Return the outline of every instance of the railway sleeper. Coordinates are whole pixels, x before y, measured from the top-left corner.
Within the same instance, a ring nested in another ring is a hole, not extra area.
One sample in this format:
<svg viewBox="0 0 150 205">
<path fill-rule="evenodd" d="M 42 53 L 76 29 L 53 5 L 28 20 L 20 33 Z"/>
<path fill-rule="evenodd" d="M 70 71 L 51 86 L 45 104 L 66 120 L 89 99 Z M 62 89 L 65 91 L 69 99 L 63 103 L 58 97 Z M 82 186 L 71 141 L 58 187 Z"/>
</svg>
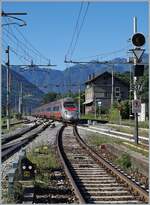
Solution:
<svg viewBox="0 0 150 205">
<path fill-rule="evenodd" d="M 113 201 L 108 200 L 106 201 L 100 200 L 102 201 L 91 201 L 92 204 L 94 202 L 96 204 L 139 204 L 139 201 L 137 200 L 133 200 L 127 201 L 126 199 L 126 201 L 124 200 L 120 201 L 122 200 L 118 201 L 111 200 Z M 89 200 L 89 202 L 90 202 L 90 201 Z"/>
<path fill-rule="evenodd" d="M 106 191 L 98 191 L 100 190 L 96 191 L 98 190 L 95 191 L 91 190 L 87 192 L 89 193 L 89 194 L 93 196 L 98 196 L 96 195 L 100 196 L 98 195 L 103 196 L 112 196 L 110 195 L 117 196 L 115 195 L 122 197 L 123 193 L 125 195 L 129 194 L 128 195 L 130 194 L 129 191 L 121 190 L 123 191 L 118 190 L 112 191 L 113 190 L 109 191 L 108 190 Z"/>
<path fill-rule="evenodd" d="M 135 197 L 131 195 L 122 195 L 121 196 L 119 195 L 120 196 L 116 195 L 109 196 L 111 195 L 98 196 L 94 196 L 94 197 L 90 195 L 85 195 L 85 199 L 91 199 L 95 201 L 99 200 L 103 200 L 104 201 L 109 199 L 110 200 L 117 200 L 115 201 L 119 200 L 117 201 L 122 200 L 135 200 Z"/>
<path fill-rule="evenodd" d="M 127 191 L 129 190 L 125 188 L 120 186 L 121 187 L 116 186 L 110 187 L 101 187 L 97 186 L 99 187 L 88 187 L 82 188 L 88 191 L 92 190 L 93 191 L 109 191 L 107 192 L 115 190 L 116 191 L 123 191 L 121 190 L 126 191 Z"/>
</svg>

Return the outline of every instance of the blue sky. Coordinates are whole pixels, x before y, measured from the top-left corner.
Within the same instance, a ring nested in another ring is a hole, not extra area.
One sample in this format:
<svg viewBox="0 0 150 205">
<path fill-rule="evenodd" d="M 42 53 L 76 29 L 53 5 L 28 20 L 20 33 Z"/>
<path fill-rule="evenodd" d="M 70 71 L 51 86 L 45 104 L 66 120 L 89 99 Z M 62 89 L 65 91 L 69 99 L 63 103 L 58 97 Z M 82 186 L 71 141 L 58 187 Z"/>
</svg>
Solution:
<svg viewBox="0 0 150 205">
<path fill-rule="evenodd" d="M 125 51 L 111 55 L 100 56 L 98 60 L 105 60 L 117 57 L 126 57 L 127 49 L 133 46 L 126 41 L 133 35 L 133 17 L 137 15 L 138 23 L 138 32 L 142 32 L 147 38 L 148 34 L 148 3 L 144 2 L 117 2 L 113 3 L 107 2 L 106 3 L 100 2 L 91 2 L 88 11 L 85 22 L 80 34 L 76 49 L 72 58 L 72 60 L 80 59 L 87 60 L 91 60 L 95 58 L 83 58 L 88 56 L 92 56 L 103 53 L 107 53 L 123 49 Z M 53 2 L 3 2 L 2 7 L 5 12 L 28 12 L 27 16 L 20 17 L 27 22 L 27 26 L 23 27 L 18 27 L 25 37 L 45 56 L 51 59 L 51 62 L 58 65 L 56 69 L 62 70 L 66 68 L 64 61 L 65 56 L 72 37 L 72 35 L 80 8 L 81 2 L 63 2 L 65 3 Z M 11 54 L 11 60 L 12 64 L 20 64 L 19 59 L 15 55 Z M 85 3 L 84 10 L 87 4 Z M 10 26 L 13 30 L 13 25 Z"/>
</svg>

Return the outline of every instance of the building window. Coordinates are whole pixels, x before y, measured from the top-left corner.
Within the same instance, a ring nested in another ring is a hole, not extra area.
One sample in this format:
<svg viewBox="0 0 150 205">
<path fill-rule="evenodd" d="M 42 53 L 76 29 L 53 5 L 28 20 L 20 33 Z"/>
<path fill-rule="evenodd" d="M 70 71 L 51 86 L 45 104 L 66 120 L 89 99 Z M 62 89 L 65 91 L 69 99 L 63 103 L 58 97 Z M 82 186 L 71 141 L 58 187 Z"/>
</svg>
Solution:
<svg viewBox="0 0 150 205">
<path fill-rule="evenodd" d="M 115 97 L 120 97 L 120 87 L 115 87 Z"/>
</svg>

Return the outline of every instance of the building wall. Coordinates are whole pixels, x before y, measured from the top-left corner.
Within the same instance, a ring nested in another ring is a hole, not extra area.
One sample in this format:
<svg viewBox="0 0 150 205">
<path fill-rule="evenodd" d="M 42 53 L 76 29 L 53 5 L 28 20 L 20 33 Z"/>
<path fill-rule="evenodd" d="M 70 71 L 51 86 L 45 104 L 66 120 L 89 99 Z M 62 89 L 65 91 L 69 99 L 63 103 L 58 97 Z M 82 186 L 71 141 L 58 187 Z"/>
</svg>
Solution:
<svg viewBox="0 0 150 205">
<path fill-rule="evenodd" d="M 91 102 L 94 98 L 94 96 L 93 87 L 90 87 L 86 89 L 85 92 L 85 101 L 90 101 L 91 99 Z"/>
<path fill-rule="evenodd" d="M 94 81 L 95 82 L 90 83 L 89 87 L 91 87 L 89 90 L 89 88 L 85 90 L 85 99 L 88 99 L 87 94 L 88 93 L 88 96 L 93 96 L 93 103 L 88 105 L 85 105 L 85 113 L 89 113 L 91 112 L 95 113 L 95 100 L 101 102 L 101 108 L 109 109 L 111 105 L 111 101 L 112 85 L 112 79 L 110 75 L 106 76 L 101 76 Z M 113 96 L 114 102 L 117 101 L 118 98 L 121 98 L 121 100 L 125 100 L 129 98 L 129 90 L 128 86 L 127 86 L 119 80 L 115 78 L 114 79 L 114 89 Z M 115 89 L 116 91 L 116 87 L 119 87 L 120 89 L 120 96 L 116 96 Z M 88 92 L 87 91 L 88 89 Z"/>
</svg>

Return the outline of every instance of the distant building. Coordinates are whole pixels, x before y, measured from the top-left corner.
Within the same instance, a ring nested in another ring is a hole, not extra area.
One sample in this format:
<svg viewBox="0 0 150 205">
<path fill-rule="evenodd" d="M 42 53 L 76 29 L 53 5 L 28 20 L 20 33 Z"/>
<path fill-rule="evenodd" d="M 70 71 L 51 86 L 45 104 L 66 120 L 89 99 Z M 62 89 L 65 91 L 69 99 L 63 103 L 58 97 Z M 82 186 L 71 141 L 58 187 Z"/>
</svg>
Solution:
<svg viewBox="0 0 150 205">
<path fill-rule="evenodd" d="M 105 72 L 97 76 L 91 76 L 90 74 L 88 81 L 85 82 L 86 87 L 85 90 L 85 103 L 84 101 L 85 109 L 85 114 L 91 113 L 95 113 L 95 109 L 98 105 L 102 108 L 104 108 L 109 109 L 111 105 L 112 85 L 112 74 L 108 72 Z M 129 98 L 129 85 L 125 82 L 114 76 L 113 77 L 113 102 L 117 101 L 118 99 L 125 100 Z"/>
</svg>

